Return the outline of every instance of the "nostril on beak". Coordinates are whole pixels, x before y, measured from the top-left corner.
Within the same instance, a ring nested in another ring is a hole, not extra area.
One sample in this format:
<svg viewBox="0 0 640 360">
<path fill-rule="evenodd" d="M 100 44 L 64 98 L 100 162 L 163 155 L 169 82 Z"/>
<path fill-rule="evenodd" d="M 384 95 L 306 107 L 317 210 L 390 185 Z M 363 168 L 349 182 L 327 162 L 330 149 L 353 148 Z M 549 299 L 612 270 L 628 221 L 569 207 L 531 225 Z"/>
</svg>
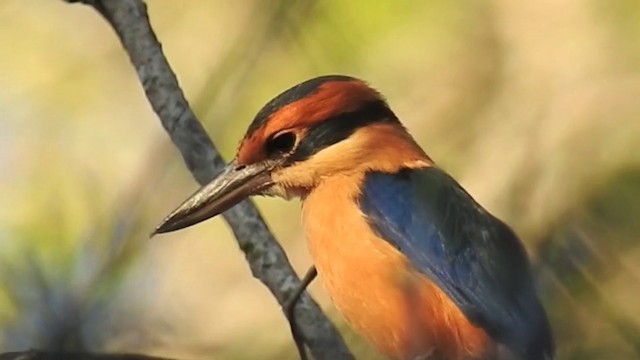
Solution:
<svg viewBox="0 0 640 360">
<path fill-rule="evenodd" d="M 243 165 L 239 165 L 235 167 L 236 172 L 237 171 L 240 171 L 244 169 L 245 167 L 246 169 L 246 165 L 242 164 Z"/>
</svg>

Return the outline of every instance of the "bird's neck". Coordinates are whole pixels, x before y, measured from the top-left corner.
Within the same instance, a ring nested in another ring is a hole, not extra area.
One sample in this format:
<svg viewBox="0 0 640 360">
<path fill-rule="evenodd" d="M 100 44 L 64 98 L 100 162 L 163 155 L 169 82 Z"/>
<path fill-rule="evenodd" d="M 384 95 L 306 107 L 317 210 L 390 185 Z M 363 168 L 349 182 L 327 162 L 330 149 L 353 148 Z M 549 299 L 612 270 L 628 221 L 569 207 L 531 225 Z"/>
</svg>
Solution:
<svg viewBox="0 0 640 360">
<path fill-rule="evenodd" d="M 354 150 L 349 160 L 350 152 L 345 152 L 350 166 L 355 172 L 364 173 L 372 171 L 395 173 L 404 168 L 418 168 L 433 165 L 433 162 L 407 131 L 399 124 L 378 123 L 362 128 L 352 135 L 347 145 Z"/>
<path fill-rule="evenodd" d="M 339 236 L 343 238 L 343 242 L 337 242 L 333 245 L 341 246 L 350 241 L 362 242 L 355 236 L 351 232 L 359 228 L 368 229 L 368 225 L 359 207 L 360 200 L 367 175 L 373 173 L 383 173 L 396 174 L 405 169 L 414 169 L 432 166 L 430 159 L 423 157 L 416 157 L 415 153 L 404 159 L 400 156 L 407 153 L 394 153 L 390 150 L 384 157 L 380 156 L 369 164 L 362 162 L 349 171 L 336 172 L 329 176 L 325 176 L 317 182 L 315 186 L 298 191 L 303 203 L 303 220 L 312 252 L 321 257 L 321 252 L 315 251 L 316 245 L 329 246 L 321 238 Z"/>
</svg>

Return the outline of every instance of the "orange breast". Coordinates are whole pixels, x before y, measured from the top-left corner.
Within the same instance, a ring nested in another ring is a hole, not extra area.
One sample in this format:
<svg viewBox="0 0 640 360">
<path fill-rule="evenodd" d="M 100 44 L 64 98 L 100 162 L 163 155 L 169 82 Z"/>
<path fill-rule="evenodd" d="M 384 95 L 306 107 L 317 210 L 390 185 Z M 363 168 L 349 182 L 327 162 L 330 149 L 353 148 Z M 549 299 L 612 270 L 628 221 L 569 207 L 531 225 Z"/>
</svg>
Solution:
<svg viewBox="0 0 640 360">
<path fill-rule="evenodd" d="M 310 251 L 324 287 L 338 309 L 353 328 L 382 352 L 396 359 L 413 359 L 431 354 L 439 358 L 454 360 L 491 358 L 495 351 L 495 345 L 483 330 L 471 324 L 452 301 L 428 278 L 415 270 L 404 256 L 384 240 L 377 237 L 370 229 L 354 200 L 358 193 L 356 179 L 344 177 L 326 181 L 311 192 L 304 201 L 303 218 Z"/>
</svg>

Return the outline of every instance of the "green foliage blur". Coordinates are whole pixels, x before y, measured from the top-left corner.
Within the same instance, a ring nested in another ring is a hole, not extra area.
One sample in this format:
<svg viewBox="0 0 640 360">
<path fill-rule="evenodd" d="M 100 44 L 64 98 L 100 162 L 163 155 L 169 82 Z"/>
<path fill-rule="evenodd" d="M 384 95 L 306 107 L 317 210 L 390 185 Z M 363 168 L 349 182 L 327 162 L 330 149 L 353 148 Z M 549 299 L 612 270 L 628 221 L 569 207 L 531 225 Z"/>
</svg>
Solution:
<svg viewBox="0 0 640 360">
<path fill-rule="evenodd" d="M 454 175 L 481 203 L 513 226 L 525 242 L 533 260 L 540 292 L 552 320 L 560 359 L 640 359 L 640 20 L 640 3 L 636 0 L 606 0 L 387 1 L 172 1 L 148 0 L 152 24 L 189 100 L 223 154 L 230 159 L 248 123 L 265 102 L 293 84 L 321 74 L 339 73 L 364 78 L 384 94 L 395 111 L 435 161 Z M 158 221 L 197 187 L 147 103 L 133 69 L 111 29 L 92 8 L 51 0 L 2 0 L 0 12 L 0 350 L 53 349 L 132 352 L 187 359 L 293 359 L 297 356 L 283 315 L 265 287 L 251 277 L 243 256 L 219 218 L 177 233 L 149 239 L 148 235 Z M 299 203 L 259 198 L 259 206 L 300 274 L 311 264 L 298 220 Z M 354 352 L 361 359 L 381 358 L 345 326 L 340 325 Z M 334 320 L 343 323 L 319 285 L 314 283 L 311 290 Z"/>
</svg>

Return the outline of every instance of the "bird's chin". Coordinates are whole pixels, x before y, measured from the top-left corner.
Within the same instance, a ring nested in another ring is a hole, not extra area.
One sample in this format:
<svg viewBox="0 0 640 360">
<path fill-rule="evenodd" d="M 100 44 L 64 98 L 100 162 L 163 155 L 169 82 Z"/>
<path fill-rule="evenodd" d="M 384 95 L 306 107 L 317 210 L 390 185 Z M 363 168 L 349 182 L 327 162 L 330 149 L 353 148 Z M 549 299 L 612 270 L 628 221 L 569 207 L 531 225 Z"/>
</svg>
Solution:
<svg viewBox="0 0 640 360">
<path fill-rule="evenodd" d="M 305 196 L 307 192 L 303 189 L 296 188 L 292 187 L 286 187 L 279 184 L 274 184 L 260 193 L 260 195 L 274 197 L 279 197 L 284 199 L 289 200 L 293 198 L 301 198 Z"/>
</svg>

